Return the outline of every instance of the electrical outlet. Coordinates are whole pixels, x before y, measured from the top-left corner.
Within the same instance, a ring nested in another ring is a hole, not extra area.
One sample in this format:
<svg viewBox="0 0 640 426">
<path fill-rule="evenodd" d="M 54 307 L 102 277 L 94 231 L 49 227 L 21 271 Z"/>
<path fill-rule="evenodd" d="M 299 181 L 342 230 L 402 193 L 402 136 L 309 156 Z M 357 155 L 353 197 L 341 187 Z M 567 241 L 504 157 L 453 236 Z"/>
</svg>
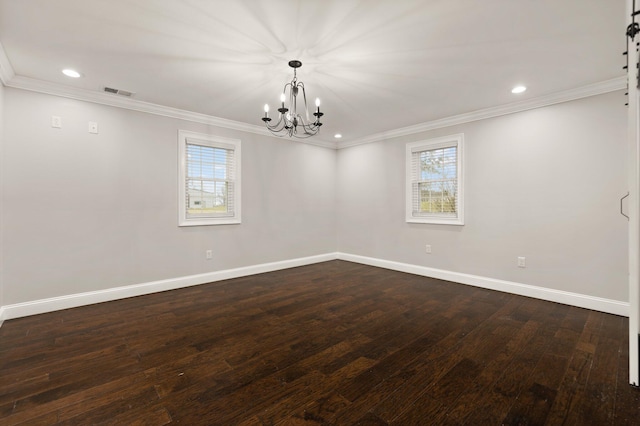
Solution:
<svg viewBox="0 0 640 426">
<path fill-rule="evenodd" d="M 62 117 L 56 116 L 52 116 L 51 119 L 51 127 L 56 128 L 60 128 L 62 127 L 61 118 Z"/>
<path fill-rule="evenodd" d="M 520 268 L 525 268 L 526 266 L 526 258 L 524 257 L 518 257 L 517 260 L 517 266 Z"/>
<path fill-rule="evenodd" d="M 425 250 L 427 254 L 431 254 L 432 252 L 432 250 L 431 245 L 427 244 L 425 247 Z"/>
<path fill-rule="evenodd" d="M 212 260 L 212 250 L 206 250 L 206 254 L 205 252 L 206 258 L 208 260 Z"/>
</svg>

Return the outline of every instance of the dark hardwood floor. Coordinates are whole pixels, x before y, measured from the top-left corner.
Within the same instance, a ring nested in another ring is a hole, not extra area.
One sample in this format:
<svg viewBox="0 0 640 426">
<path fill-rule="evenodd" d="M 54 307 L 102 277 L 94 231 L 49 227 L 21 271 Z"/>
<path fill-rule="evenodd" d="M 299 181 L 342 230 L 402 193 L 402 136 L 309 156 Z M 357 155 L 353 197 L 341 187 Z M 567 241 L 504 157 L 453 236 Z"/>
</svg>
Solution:
<svg viewBox="0 0 640 426">
<path fill-rule="evenodd" d="M 324 263 L 69 310 L 7 321 L 0 330 L 0 425 L 26 424 L 235 425 L 433 425 L 438 424 L 499 425 L 613 425 L 638 424 L 640 415 L 640 390 L 628 385 L 628 319 L 618 316 L 341 261 Z"/>
</svg>

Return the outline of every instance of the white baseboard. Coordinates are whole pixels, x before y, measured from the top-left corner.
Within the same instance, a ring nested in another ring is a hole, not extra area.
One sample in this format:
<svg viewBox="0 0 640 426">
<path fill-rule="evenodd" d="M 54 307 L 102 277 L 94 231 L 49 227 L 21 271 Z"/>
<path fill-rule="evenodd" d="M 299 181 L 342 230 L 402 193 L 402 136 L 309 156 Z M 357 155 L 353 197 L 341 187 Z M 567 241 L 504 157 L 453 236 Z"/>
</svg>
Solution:
<svg viewBox="0 0 640 426">
<path fill-rule="evenodd" d="M 589 309 L 629 317 L 629 302 L 619 301 L 535 286 L 473 275 L 386 260 L 344 253 L 337 253 L 337 258 L 343 260 L 414 274 L 494 290 L 530 297 Z"/>
<path fill-rule="evenodd" d="M 338 252 L 244 267 L 176 278 L 63 296 L 8 305 L 0 306 L 0 326 L 6 320 L 121 299 L 192 286 L 228 279 L 285 269 L 338 259 L 434 278 L 545 300 L 623 316 L 629 316 L 629 304 L 624 302 L 507 281 L 409 264 L 386 260 Z"/>
<path fill-rule="evenodd" d="M 82 306 L 138 296 L 197 285 L 234 278 L 246 276 L 312 264 L 336 259 L 336 253 L 329 253 L 320 255 L 262 264 L 195 275 L 157 281 L 76 294 L 7 305 L 0 307 L 0 327 L 2 321 L 12 319 Z"/>
</svg>

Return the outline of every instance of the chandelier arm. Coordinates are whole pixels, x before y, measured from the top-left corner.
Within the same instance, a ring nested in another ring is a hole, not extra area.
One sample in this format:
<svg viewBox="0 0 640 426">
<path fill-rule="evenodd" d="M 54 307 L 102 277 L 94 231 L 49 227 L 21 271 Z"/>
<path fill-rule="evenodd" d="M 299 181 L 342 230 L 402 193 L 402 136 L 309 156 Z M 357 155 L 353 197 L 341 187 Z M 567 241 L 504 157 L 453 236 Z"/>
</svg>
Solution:
<svg viewBox="0 0 640 426">
<path fill-rule="evenodd" d="M 286 83 L 283 88 L 283 90 L 282 94 L 284 98 L 285 99 L 281 99 L 282 104 L 280 109 L 278 109 L 278 110 L 283 117 L 284 115 L 286 120 L 286 112 L 289 110 L 285 107 L 286 93 L 287 87 L 289 87 L 291 93 L 291 84 L 293 83 Z M 290 101 L 289 104 L 291 104 Z"/>
<path fill-rule="evenodd" d="M 307 123 L 308 122 L 310 121 L 308 107 L 307 101 L 305 87 L 304 89 L 304 85 L 301 81 L 298 86 L 302 88 L 303 97 L 304 101 L 304 105 Z"/>
<path fill-rule="evenodd" d="M 291 87 L 292 87 L 293 82 L 289 82 L 285 84 L 283 88 L 283 92 L 281 93 L 286 94 L 286 90 L 288 86 Z"/>
<path fill-rule="evenodd" d="M 281 118 L 276 123 L 271 125 L 272 124 L 267 123 L 266 126 L 271 132 L 280 132 L 285 128 L 286 122 Z"/>
<path fill-rule="evenodd" d="M 305 129 L 305 133 L 309 135 L 309 136 L 317 134 L 319 130 L 319 127 L 315 126 L 305 126 L 304 129 Z"/>
<path fill-rule="evenodd" d="M 317 132 L 304 132 L 304 133 L 293 135 L 296 137 L 301 139 L 308 138 L 317 134 Z"/>
</svg>

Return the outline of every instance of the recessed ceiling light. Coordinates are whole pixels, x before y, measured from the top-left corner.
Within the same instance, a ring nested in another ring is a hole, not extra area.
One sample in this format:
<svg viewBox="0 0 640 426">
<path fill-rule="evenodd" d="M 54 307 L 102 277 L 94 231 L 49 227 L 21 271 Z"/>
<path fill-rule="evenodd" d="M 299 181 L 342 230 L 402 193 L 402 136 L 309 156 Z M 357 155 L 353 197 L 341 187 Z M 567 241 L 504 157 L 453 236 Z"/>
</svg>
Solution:
<svg viewBox="0 0 640 426">
<path fill-rule="evenodd" d="M 334 135 L 334 138 L 338 139 L 342 138 L 342 134 L 338 133 Z"/>
<path fill-rule="evenodd" d="M 525 92 L 527 90 L 526 86 L 518 85 L 520 86 L 515 86 L 511 91 L 513 94 L 517 94 Z"/>
<path fill-rule="evenodd" d="M 81 77 L 81 74 L 79 72 L 72 69 L 65 69 L 61 72 L 65 75 L 72 78 L 77 78 Z"/>
</svg>

